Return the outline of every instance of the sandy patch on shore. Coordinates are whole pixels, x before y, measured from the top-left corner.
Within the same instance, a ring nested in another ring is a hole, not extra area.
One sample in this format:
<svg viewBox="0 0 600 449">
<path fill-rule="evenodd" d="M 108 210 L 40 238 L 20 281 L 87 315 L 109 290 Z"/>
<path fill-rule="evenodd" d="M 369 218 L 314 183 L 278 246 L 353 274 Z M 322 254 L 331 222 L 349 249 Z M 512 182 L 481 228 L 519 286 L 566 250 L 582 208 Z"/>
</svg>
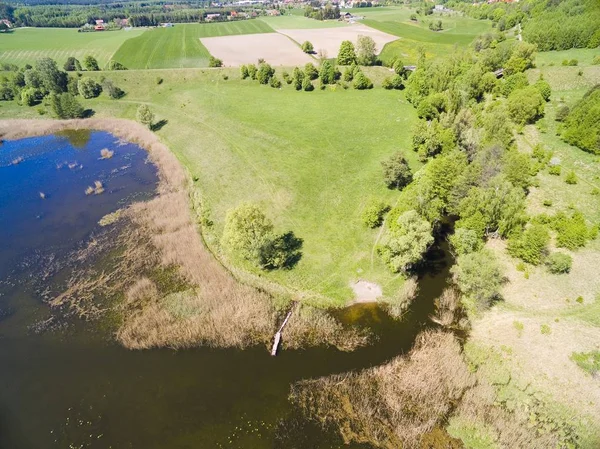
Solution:
<svg viewBox="0 0 600 449">
<path fill-rule="evenodd" d="M 212 55 L 222 60 L 225 66 L 238 66 L 251 63 L 256 64 L 260 57 L 268 63 L 272 65 L 286 66 L 303 65 L 309 62 L 316 62 L 313 58 L 303 52 L 301 48 L 284 35 L 275 33 L 228 36 L 205 38 L 199 39 Z"/>
<path fill-rule="evenodd" d="M 377 284 L 363 280 L 359 280 L 350 284 L 355 294 L 355 299 L 353 303 L 373 302 L 383 295 L 382 288 Z"/>
<path fill-rule="evenodd" d="M 322 50 L 326 52 L 329 58 L 333 58 L 337 56 L 342 41 L 349 40 L 355 44 L 359 35 L 372 37 L 376 44 L 378 54 L 382 50 L 384 45 L 399 38 L 364 25 L 355 24 L 351 26 L 336 28 L 308 29 L 283 29 L 278 31 L 294 40 L 300 44 L 305 41 L 309 41 L 313 44 L 315 52 Z"/>
</svg>

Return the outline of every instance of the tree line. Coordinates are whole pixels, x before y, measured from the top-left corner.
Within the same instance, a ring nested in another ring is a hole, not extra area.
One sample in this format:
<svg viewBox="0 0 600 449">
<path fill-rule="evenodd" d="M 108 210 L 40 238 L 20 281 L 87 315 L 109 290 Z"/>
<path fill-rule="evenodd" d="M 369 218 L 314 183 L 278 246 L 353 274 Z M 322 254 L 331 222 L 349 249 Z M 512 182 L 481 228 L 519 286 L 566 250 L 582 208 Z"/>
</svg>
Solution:
<svg viewBox="0 0 600 449">
<path fill-rule="evenodd" d="M 62 70 L 58 67 L 57 62 L 50 58 L 40 58 L 33 66 L 27 65 L 0 77 L 0 101 L 11 101 L 15 100 L 20 104 L 28 107 L 39 105 L 38 112 L 43 115 L 48 108 L 58 119 L 83 118 L 87 113 L 78 100 L 78 96 L 87 99 L 97 97 L 104 91 L 111 99 L 118 99 L 124 96 L 125 92 L 117 86 L 109 79 L 102 77 L 99 83 L 93 78 L 84 75 L 85 71 L 92 72 L 101 70 L 94 56 L 87 56 L 82 63 L 73 57 L 69 57 Z M 125 69 L 117 63 L 117 69 Z"/>
</svg>

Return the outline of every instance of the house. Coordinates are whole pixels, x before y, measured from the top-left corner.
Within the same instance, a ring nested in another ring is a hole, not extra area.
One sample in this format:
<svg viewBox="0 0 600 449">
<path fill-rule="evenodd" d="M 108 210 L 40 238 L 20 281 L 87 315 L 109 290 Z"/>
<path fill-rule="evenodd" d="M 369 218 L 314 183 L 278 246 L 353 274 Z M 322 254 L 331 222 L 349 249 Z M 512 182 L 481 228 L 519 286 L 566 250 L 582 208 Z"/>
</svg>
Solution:
<svg viewBox="0 0 600 449">
<path fill-rule="evenodd" d="M 164 28 L 169 28 L 175 26 L 172 23 L 168 22 L 166 23 L 161 23 L 160 26 Z"/>
<path fill-rule="evenodd" d="M 12 23 L 7 19 L 0 19 L 0 23 L 4 24 L 6 27 L 7 28 L 12 28 Z"/>
<path fill-rule="evenodd" d="M 212 14 L 207 14 L 206 19 L 206 21 L 212 21 L 217 20 L 220 18 L 221 14 L 217 13 L 210 13 Z"/>
<path fill-rule="evenodd" d="M 96 19 L 95 22 L 96 26 L 95 24 L 94 30 L 97 31 L 104 31 L 105 29 L 105 27 L 104 20 L 100 19 Z"/>
<path fill-rule="evenodd" d="M 276 9 L 270 9 L 266 11 L 266 14 L 269 16 L 278 16 L 280 15 L 280 11 Z"/>
</svg>

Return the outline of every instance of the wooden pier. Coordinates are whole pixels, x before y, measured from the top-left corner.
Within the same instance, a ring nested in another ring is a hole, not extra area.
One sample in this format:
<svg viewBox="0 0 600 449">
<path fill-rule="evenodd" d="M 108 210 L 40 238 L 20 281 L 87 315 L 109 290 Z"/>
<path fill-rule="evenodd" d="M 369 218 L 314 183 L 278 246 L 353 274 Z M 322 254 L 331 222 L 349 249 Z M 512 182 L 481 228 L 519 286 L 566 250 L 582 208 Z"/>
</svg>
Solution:
<svg viewBox="0 0 600 449">
<path fill-rule="evenodd" d="M 274 341 L 271 352 L 271 356 L 276 356 L 277 352 L 281 339 L 281 335 L 284 327 L 287 323 L 293 312 L 294 308 L 292 308 L 288 313 L 285 319 L 276 334 L 275 333 Z"/>
</svg>

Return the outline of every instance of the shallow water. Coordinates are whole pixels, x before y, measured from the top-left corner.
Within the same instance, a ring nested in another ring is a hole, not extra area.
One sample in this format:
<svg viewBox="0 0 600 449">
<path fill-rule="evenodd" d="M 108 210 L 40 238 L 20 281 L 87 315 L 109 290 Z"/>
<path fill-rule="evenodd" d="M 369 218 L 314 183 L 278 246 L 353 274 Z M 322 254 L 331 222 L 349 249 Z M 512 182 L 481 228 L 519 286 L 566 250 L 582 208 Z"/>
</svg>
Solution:
<svg viewBox="0 0 600 449">
<path fill-rule="evenodd" d="M 31 277 L 47 259 L 64 257 L 97 232 L 99 218 L 137 199 L 152 197 L 157 180 L 155 168 L 146 162 L 146 152 L 134 145 L 122 143 L 109 134 L 77 132 L 66 136 L 53 136 L 4 142 L 0 149 L 0 286 L 0 449 L 43 448 L 330 448 L 343 446 L 336 435 L 304 421 L 287 400 L 291 382 L 375 365 L 410 349 L 419 330 L 429 325 L 427 317 L 432 311 L 433 298 L 441 294 L 448 271 L 446 254 L 438 248 L 433 250 L 413 308 L 402 321 L 394 321 L 374 305 L 362 304 L 335 313 L 342 321 L 370 326 L 378 337 L 377 343 L 349 354 L 325 348 L 283 352 L 272 358 L 264 346 L 241 351 L 211 349 L 128 351 L 111 342 L 107 331 L 87 323 L 77 322 L 67 329 L 36 334 L 27 327 L 48 315 L 48 309 L 31 288 Z M 106 189 L 103 194 L 86 196 L 83 191 L 99 179 Z M 99 160 L 102 147 L 116 151 L 111 159 Z M 11 163 L 22 157 L 17 165 Z"/>
</svg>

